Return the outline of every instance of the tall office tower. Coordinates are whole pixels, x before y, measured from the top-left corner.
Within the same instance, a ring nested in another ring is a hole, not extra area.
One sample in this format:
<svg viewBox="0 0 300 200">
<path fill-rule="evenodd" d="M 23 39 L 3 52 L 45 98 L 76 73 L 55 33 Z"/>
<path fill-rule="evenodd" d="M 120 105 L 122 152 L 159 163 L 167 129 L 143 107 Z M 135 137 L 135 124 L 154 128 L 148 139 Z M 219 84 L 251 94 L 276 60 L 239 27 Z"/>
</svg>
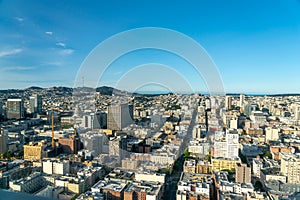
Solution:
<svg viewBox="0 0 300 200">
<path fill-rule="evenodd" d="M 31 96 L 30 99 L 30 113 L 34 113 L 41 114 L 42 112 L 42 97 L 39 95 L 33 95 L 35 96 Z"/>
<path fill-rule="evenodd" d="M 7 102 L 7 118 L 10 119 L 19 119 L 24 118 L 24 103 L 23 99 L 8 99 Z"/>
<path fill-rule="evenodd" d="M 237 163 L 236 170 L 236 176 L 235 178 L 237 183 L 251 183 L 251 170 L 250 166 L 249 166 L 246 164 Z"/>
<path fill-rule="evenodd" d="M 296 121 L 300 120 L 300 107 L 298 104 L 295 109 L 294 116 L 295 120 L 298 120 Z"/>
<path fill-rule="evenodd" d="M 0 154 L 4 154 L 8 149 L 7 150 L 8 135 L 6 131 L 2 131 L 0 127 Z"/>
<path fill-rule="evenodd" d="M 107 128 L 107 113 L 105 112 L 96 112 L 94 115 L 93 121 L 93 125 L 94 129 L 102 129 Z"/>
<path fill-rule="evenodd" d="M 232 107 L 232 97 L 230 96 L 226 96 L 225 99 L 225 106 L 226 110 L 230 110 Z"/>
<path fill-rule="evenodd" d="M 82 126 L 85 128 L 94 129 L 93 123 L 94 119 L 94 114 L 89 114 L 91 115 L 84 115 L 82 121 Z"/>
<path fill-rule="evenodd" d="M 240 94 L 240 100 L 239 105 L 242 109 L 243 108 L 245 97 L 245 95 L 244 94 Z"/>
<path fill-rule="evenodd" d="M 103 112 L 95 112 L 97 113 L 92 113 L 88 115 L 85 115 L 83 116 L 82 125 L 84 128 L 95 129 L 99 129 L 108 127 L 107 126 L 107 113 Z"/>
<path fill-rule="evenodd" d="M 205 102 L 205 109 L 207 110 L 211 109 L 211 100 L 210 99 L 206 99 Z"/>
<path fill-rule="evenodd" d="M 112 105 L 108 107 L 107 126 L 108 129 L 115 130 L 121 130 L 125 127 L 129 125 L 133 122 L 133 105 L 123 104 L 120 104 L 116 105 Z"/>
</svg>

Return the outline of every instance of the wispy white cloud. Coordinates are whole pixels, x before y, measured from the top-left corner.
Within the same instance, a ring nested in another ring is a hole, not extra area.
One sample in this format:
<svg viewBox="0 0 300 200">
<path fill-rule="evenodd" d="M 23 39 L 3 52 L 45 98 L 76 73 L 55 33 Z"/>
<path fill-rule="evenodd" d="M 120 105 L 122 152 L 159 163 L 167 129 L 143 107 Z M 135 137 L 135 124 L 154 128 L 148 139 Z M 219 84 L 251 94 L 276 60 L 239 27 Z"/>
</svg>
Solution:
<svg viewBox="0 0 300 200">
<path fill-rule="evenodd" d="M 48 31 L 44 33 L 48 35 L 53 35 L 53 32 L 52 31 Z"/>
<path fill-rule="evenodd" d="M 7 66 L 9 67 L 0 68 L 0 71 L 7 71 L 5 72 L 10 71 L 22 71 L 33 70 L 37 68 L 33 66 Z"/>
<path fill-rule="evenodd" d="M 65 49 L 66 45 L 66 44 L 62 42 L 60 42 L 56 43 L 57 46 L 64 47 Z"/>
<path fill-rule="evenodd" d="M 12 55 L 17 54 L 23 51 L 22 49 L 18 48 L 9 50 L 0 51 L 0 57 L 8 56 Z"/>
<path fill-rule="evenodd" d="M 72 49 L 62 49 L 64 50 L 60 50 L 59 53 L 61 55 L 70 55 L 74 53 L 74 50 Z"/>
<path fill-rule="evenodd" d="M 15 17 L 13 18 L 19 22 L 23 22 L 24 20 L 24 18 L 20 17 Z"/>
<path fill-rule="evenodd" d="M 62 66 L 63 64 L 63 62 L 46 62 L 42 63 L 42 65 L 46 65 L 57 66 Z"/>
</svg>

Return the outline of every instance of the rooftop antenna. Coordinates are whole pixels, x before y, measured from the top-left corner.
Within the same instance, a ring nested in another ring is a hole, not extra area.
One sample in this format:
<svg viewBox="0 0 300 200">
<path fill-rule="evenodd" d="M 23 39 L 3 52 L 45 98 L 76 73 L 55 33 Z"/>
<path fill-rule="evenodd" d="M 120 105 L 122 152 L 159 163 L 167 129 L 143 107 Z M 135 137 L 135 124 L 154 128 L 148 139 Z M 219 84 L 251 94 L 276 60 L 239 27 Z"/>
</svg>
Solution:
<svg viewBox="0 0 300 200">
<path fill-rule="evenodd" d="M 84 87 L 84 77 L 83 75 L 82 79 L 83 89 Z"/>
</svg>

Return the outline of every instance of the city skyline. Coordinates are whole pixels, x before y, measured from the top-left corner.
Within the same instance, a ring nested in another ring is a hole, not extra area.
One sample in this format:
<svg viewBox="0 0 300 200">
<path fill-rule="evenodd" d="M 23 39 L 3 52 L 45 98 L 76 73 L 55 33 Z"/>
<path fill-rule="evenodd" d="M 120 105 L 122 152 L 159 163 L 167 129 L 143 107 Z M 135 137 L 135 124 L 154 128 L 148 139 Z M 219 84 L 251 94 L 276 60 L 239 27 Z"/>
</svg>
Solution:
<svg viewBox="0 0 300 200">
<path fill-rule="evenodd" d="M 143 2 L 133 1 L 129 3 L 119 2 L 96 2 L 96 5 L 91 6 L 82 1 L 71 4 L 62 1 L 53 3 L 52 1 L 40 2 L 0 1 L 0 26 L 2 34 L 0 41 L 0 55 L 1 89 L 16 88 L 24 88 L 32 86 L 48 87 L 57 86 L 63 86 L 72 87 L 76 78 L 76 74 L 81 64 L 88 54 L 101 42 L 117 33 L 131 29 L 143 27 L 162 27 L 178 31 L 194 39 L 206 50 L 216 64 L 224 83 L 225 91 L 231 93 L 275 94 L 282 93 L 300 93 L 296 73 L 299 61 L 299 46 L 300 36 L 299 32 L 300 22 L 300 2 L 295 0 L 288 3 L 268 1 L 249 3 L 243 3 L 238 1 L 226 2 L 217 1 L 211 2 L 192 2 L 180 5 L 167 2 Z M 148 63 L 160 63 L 170 66 L 188 78 L 191 84 L 200 91 L 207 91 L 204 82 L 193 75 L 190 64 L 173 54 L 156 50 L 143 50 L 129 53 L 112 63 L 100 85 L 114 86 L 115 82 L 125 73 L 133 67 Z M 87 87 L 89 80 L 85 80 Z"/>
</svg>

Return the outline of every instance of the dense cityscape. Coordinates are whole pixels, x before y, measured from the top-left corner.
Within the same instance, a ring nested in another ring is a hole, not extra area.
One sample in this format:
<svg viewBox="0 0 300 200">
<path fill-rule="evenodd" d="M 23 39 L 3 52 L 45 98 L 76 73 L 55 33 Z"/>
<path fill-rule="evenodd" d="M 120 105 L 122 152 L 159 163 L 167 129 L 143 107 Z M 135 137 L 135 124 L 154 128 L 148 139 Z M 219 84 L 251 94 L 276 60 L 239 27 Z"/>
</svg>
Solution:
<svg viewBox="0 0 300 200">
<path fill-rule="evenodd" d="M 300 49 L 300 0 L 279 1 L 269 0 L 213 0 L 165 1 L 157 0 L 88 0 L 0 0 L 0 200 L 45 200 L 49 199 L 72 200 L 300 200 L 300 81 L 299 77 Z"/>
<path fill-rule="evenodd" d="M 76 95 L 72 95 L 75 89 L 60 87 L 46 88 L 32 87 L 24 90 L 1 90 L 1 127 L 0 144 L 1 162 L 0 187 L 6 190 L 33 194 L 41 197 L 65 199 L 104 199 L 148 200 L 171 199 L 183 200 L 202 199 L 298 199 L 300 192 L 300 160 L 299 156 L 300 134 L 299 126 L 300 116 L 300 97 L 296 95 L 250 96 L 242 94 L 238 95 L 214 96 L 195 94 L 160 94 L 154 95 L 133 94 L 117 90 L 119 95 L 107 86 L 95 89 L 89 88 L 76 88 Z"/>
</svg>

